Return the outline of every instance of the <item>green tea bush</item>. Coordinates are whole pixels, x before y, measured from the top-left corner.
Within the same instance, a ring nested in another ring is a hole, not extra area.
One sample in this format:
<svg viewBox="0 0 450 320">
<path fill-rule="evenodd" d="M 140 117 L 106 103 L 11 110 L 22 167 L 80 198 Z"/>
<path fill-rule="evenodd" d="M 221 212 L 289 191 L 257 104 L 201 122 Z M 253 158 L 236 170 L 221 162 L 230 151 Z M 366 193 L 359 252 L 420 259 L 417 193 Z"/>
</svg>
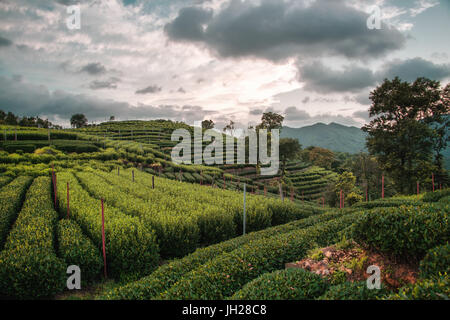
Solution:
<svg viewBox="0 0 450 320">
<path fill-rule="evenodd" d="M 418 281 L 414 284 L 408 285 L 399 289 L 398 293 L 394 294 L 388 296 L 387 299 L 392 300 L 450 300 L 450 278 L 448 274 L 444 274 L 439 277 L 430 279 L 423 279 Z"/>
<path fill-rule="evenodd" d="M 134 279 L 146 275 L 156 268 L 159 258 L 159 249 L 154 231 L 137 218 L 125 214 L 121 211 L 105 202 L 105 226 L 106 250 L 108 273 L 112 277 L 129 280 L 130 278 Z M 85 234 L 89 236 L 97 247 L 101 249 L 102 243 L 102 225 L 100 200 L 92 198 L 81 186 L 75 177 L 70 172 L 62 172 L 57 174 L 57 185 L 59 209 L 64 216 L 67 211 L 67 197 L 66 190 L 68 181 L 70 184 L 70 211 L 71 216 L 80 226 Z"/>
<path fill-rule="evenodd" d="M 28 192 L 22 209 L 7 239 L 4 250 L 0 255 L 0 295 L 16 298 L 34 299 L 51 296 L 63 290 L 66 284 L 66 266 L 62 260 L 57 257 L 54 248 L 54 231 L 57 218 L 57 214 L 53 209 L 49 177 L 40 177 L 35 179 Z"/>
<path fill-rule="evenodd" d="M 298 268 L 292 268 L 281 270 L 265 274 L 258 278 L 248 283 L 230 298 L 234 300 L 312 300 L 322 295 L 327 289 L 329 285 L 322 277 L 306 270 Z"/>
<path fill-rule="evenodd" d="M 74 265 L 80 266 L 82 284 L 88 284 L 97 279 L 103 266 L 103 261 L 99 251 L 90 240 L 83 233 L 81 229 L 75 221 L 63 219 L 58 222 L 57 226 L 58 256 L 60 257 L 66 262 L 67 266 Z"/>
<path fill-rule="evenodd" d="M 446 273 L 450 275 L 450 243 L 445 244 L 429 250 L 423 259 L 420 263 L 420 277 L 426 279 L 434 277 L 438 277 L 441 273 L 442 274 Z"/>
<path fill-rule="evenodd" d="M 265 273 L 275 271 L 283 268 L 285 263 L 300 259 L 306 255 L 307 251 L 317 246 L 325 246 L 338 241 L 339 236 L 338 232 L 350 224 L 355 218 L 354 213 L 350 215 L 304 229 L 294 231 L 247 243 L 232 251 L 218 256 L 188 273 L 167 291 L 162 294 L 159 298 L 171 300 L 198 300 L 222 299 L 229 297 L 247 283 Z"/>
<path fill-rule="evenodd" d="M 26 192 L 28 188 L 32 181 L 32 178 L 27 176 L 22 176 L 17 178 L 7 185 L 3 187 L 0 191 L 0 249 L 1 249 L 12 224 L 16 217 L 21 205 Z"/>
<path fill-rule="evenodd" d="M 422 201 L 427 202 L 436 202 L 445 197 L 450 196 L 450 188 L 446 188 L 448 189 L 438 190 L 434 192 L 428 192 L 423 196 Z"/>
<path fill-rule="evenodd" d="M 0 188 L 7 184 L 11 181 L 11 178 L 8 176 L 0 176 Z"/>
<path fill-rule="evenodd" d="M 396 208 L 382 208 L 366 212 L 359 217 L 353 226 L 352 233 L 353 238 L 358 242 L 364 243 L 383 252 L 393 254 L 397 256 L 407 257 L 422 258 L 426 251 L 438 245 L 449 241 L 450 234 L 449 213 L 450 212 L 449 205 L 441 204 L 428 204 L 420 206 L 403 206 Z"/>
<path fill-rule="evenodd" d="M 331 286 L 325 293 L 325 294 L 319 297 L 318 300 L 377 300 L 382 298 L 389 293 L 386 288 L 381 287 L 381 289 L 368 289 L 366 281 L 352 282 L 346 282 L 335 286 Z"/>
<path fill-rule="evenodd" d="M 269 228 L 261 231 L 249 233 L 245 235 L 204 248 L 197 249 L 195 252 L 181 259 L 174 260 L 160 267 L 150 275 L 139 280 L 117 288 L 105 293 L 101 298 L 104 299 L 129 299 L 142 300 L 155 298 L 172 286 L 186 274 L 213 259 L 225 253 L 230 252 L 252 241 L 257 241 L 297 230 L 299 230 L 343 216 L 348 213 L 338 213 L 332 212 L 320 215 L 316 215 L 300 220 L 291 222 L 287 224 Z"/>
</svg>

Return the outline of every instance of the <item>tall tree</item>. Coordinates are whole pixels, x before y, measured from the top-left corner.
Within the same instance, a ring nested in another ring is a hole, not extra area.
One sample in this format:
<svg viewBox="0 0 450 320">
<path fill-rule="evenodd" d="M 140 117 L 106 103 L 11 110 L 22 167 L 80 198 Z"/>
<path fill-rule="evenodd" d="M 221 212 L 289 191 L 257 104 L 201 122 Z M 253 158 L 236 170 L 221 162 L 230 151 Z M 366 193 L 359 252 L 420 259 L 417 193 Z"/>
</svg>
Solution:
<svg viewBox="0 0 450 320">
<path fill-rule="evenodd" d="M 302 151 L 301 157 L 303 161 L 312 163 L 313 164 L 317 166 L 322 167 L 327 169 L 331 169 L 331 166 L 335 159 L 335 156 L 333 152 L 327 149 L 318 147 L 314 147 L 312 146 Z"/>
<path fill-rule="evenodd" d="M 231 120 L 230 121 L 223 129 L 223 132 L 230 132 L 231 135 L 233 135 L 235 128 L 235 122 Z"/>
<path fill-rule="evenodd" d="M 256 128 L 257 130 L 262 129 L 266 129 L 269 131 L 273 129 L 281 129 L 284 118 L 283 116 L 276 113 L 270 112 L 266 112 L 262 114 L 261 122 Z"/>
<path fill-rule="evenodd" d="M 213 129 L 215 125 L 213 121 L 211 120 L 203 120 L 202 123 L 202 128 L 206 130 L 211 129 Z"/>
<path fill-rule="evenodd" d="M 5 124 L 10 125 L 17 125 L 18 123 L 18 117 L 11 112 L 8 112 L 8 113 L 5 118 Z"/>
<path fill-rule="evenodd" d="M 79 128 L 87 126 L 88 122 L 88 120 L 84 114 L 75 114 L 71 117 L 70 122 L 72 126 L 72 127 Z"/>
<path fill-rule="evenodd" d="M 372 102 L 369 112 L 370 116 L 375 118 L 367 125 L 363 127 L 364 131 L 368 132 L 367 145 L 370 153 L 376 156 L 381 166 L 395 181 L 400 191 L 404 193 L 413 192 L 419 166 L 426 162 L 432 162 L 432 153 L 434 133 L 429 124 L 434 121 L 439 120 L 439 116 L 445 113 L 448 108 L 441 101 L 440 83 L 424 78 L 419 78 L 413 83 L 403 82 L 397 77 L 391 81 L 387 79 L 369 95 Z"/>
</svg>

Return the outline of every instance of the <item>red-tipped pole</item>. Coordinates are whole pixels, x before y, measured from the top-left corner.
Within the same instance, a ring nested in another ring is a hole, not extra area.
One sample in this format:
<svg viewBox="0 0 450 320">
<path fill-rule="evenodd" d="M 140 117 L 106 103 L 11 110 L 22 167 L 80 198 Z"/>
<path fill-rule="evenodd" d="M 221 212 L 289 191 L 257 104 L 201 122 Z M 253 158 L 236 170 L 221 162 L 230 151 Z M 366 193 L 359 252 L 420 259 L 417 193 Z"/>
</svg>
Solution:
<svg viewBox="0 0 450 320">
<path fill-rule="evenodd" d="M 105 241 L 105 237 L 104 218 L 104 201 L 102 197 L 101 201 L 101 205 L 102 221 L 102 247 L 104 263 L 104 275 L 106 279 L 107 277 L 107 273 L 106 256 Z"/>
<path fill-rule="evenodd" d="M 70 199 L 69 182 L 67 182 L 67 219 L 71 218 L 70 217 Z"/>
<path fill-rule="evenodd" d="M 382 177 L 382 197 L 384 200 L 384 174 Z"/>
<path fill-rule="evenodd" d="M 435 191 L 434 178 L 434 173 L 432 173 L 432 183 L 433 193 Z"/>
</svg>

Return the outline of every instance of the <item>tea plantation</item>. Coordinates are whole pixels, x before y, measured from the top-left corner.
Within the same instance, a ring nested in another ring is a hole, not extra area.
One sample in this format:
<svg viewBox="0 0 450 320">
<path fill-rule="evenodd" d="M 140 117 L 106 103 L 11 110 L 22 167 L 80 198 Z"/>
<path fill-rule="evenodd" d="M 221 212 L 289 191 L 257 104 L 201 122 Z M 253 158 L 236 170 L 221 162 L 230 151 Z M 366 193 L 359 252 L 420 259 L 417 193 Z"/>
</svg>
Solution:
<svg viewBox="0 0 450 320">
<path fill-rule="evenodd" d="M 221 166 L 178 165 L 170 161 L 170 131 L 175 128 L 191 129 L 182 123 L 156 122 L 111 123 L 82 130 L 51 130 L 3 127 L 0 155 L 0 299 L 58 299 L 70 294 L 66 286 L 68 265 L 80 266 L 83 287 L 95 292 L 90 298 L 100 299 L 157 300 L 197 300 L 226 299 L 250 300 L 273 299 L 449 299 L 450 188 L 414 196 L 401 196 L 360 203 L 341 209 L 328 207 L 319 202 L 328 184 L 336 178 L 336 173 L 307 163 L 297 162 L 288 163 L 286 173 L 287 185 L 278 185 L 279 175 L 261 178 L 256 166 L 225 165 Z M 416 261 L 418 266 L 417 281 L 394 289 L 386 287 L 375 291 L 367 289 L 364 282 L 344 281 L 337 284 L 303 269 L 285 269 L 285 264 L 303 259 L 313 250 L 338 243 L 344 239 L 351 239 L 363 247 L 403 261 Z M 245 183 L 247 191 L 245 205 L 245 235 L 243 190 Z"/>
</svg>

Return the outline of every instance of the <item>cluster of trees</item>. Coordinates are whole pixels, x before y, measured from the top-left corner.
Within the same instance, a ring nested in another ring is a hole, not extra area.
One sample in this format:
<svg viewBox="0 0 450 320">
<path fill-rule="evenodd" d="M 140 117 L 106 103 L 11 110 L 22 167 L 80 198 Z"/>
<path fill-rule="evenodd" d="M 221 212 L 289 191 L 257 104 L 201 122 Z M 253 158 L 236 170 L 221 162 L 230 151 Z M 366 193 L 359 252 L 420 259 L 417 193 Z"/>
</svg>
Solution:
<svg viewBox="0 0 450 320">
<path fill-rule="evenodd" d="M 449 133 L 450 117 L 450 83 L 442 89 L 440 82 L 424 78 L 419 78 L 412 83 L 402 81 L 397 77 L 392 80 L 386 80 L 369 95 L 372 102 L 369 112 L 373 120 L 362 129 L 368 133 L 367 146 L 370 154 L 374 156 L 381 167 L 394 181 L 398 192 L 405 194 L 415 193 L 416 181 L 423 181 L 430 178 L 434 173 L 436 183 L 448 185 L 448 176 L 443 164 L 443 153 L 450 139 Z"/>
<path fill-rule="evenodd" d="M 71 116 L 70 122 L 72 127 L 76 128 L 80 128 L 88 126 L 88 121 L 87 117 L 83 114 L 75 114 Z M 111 116 L 110 120 L 112 118 Z M 113 121 L 112 119 L 111 121 Z"/>
<path fill-rule="evenodd" d="M 57 125 L 52 124 L 48 119 L 42 119 L 38 117 L 20 117 L 11 112 L 7 112 L 7 113 L 0 109 L 0 124 L 7 125 L 15 125 L 27 127 L 51 128 L 60 129 L 62 128 Z"/>
</svg>

